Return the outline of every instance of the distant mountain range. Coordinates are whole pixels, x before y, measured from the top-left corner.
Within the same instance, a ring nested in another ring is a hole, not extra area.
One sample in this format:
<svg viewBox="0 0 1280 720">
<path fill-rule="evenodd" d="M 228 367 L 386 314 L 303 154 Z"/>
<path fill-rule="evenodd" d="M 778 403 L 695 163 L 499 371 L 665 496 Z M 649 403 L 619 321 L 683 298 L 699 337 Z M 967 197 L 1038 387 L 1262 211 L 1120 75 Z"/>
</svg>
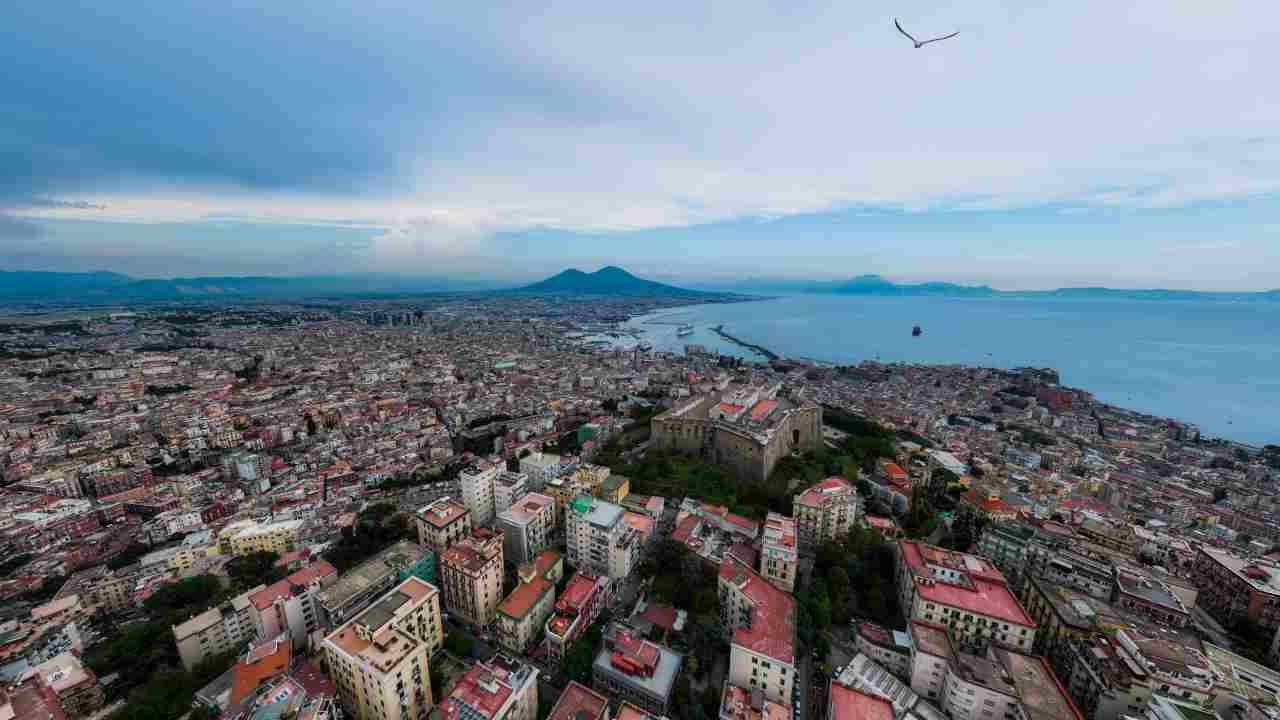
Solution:
<svg viewBox="0 0 1280 720">
<path fill-rule="evenodd" d="M 1201 300 L 1280 301 L 1280 289 L 1261 292 L 1207 292 L 1161 289 L 1064 288 L 1044 291 L 1001 291 L 984 285 L 972 286 L 941 282 L 898 284 L 877 275 L 863 275 L 842 281 L 817 281 L 752 279 L 695 290 L 639 278 L 619 267 L 608 266 L 590 273 L 571 268 L 531 285 L 504 289 L 497 281 L 474 278 L 417 277 L 375 274 L 287 277 L 246 276 L 140 279 L 112 272 L 68 272 L 0 271 L 0 302 L 126 303 L 131 302 L 195 300 L 239 301 L 244 300 L 280 300 L 332 297 L 404 295 L 445 292 L 499 292 L 558 295 L 585 295 L 687 299 L 694 302 L 724 300 L 731 294 L 762 294 L 807 293 L 869 296 L 896 296 L 1074 298 L 1158 300 Z"/>
<path fill-rule="evenodd" d="M 402 294 L 453 291 L 491 290 L 498 286 L 491 282 L 370 274 L 361 275 L 282 277 L 247 276 L 140 279 L 109 272 L 64 273 L 60 272 L 0 271 L 0 301 L 84 302 L 95 303 L 195 300 L 290 299 L 313 297 Z"/>
<path fill-rule="evenodd" d="M 680 298 L 685 297 L 690 298 L 709 297 L 717 294 L 681 288 L 640 278 L 616 266 L 607 266 L 589 274 L 572 267 L 544 280 L 516 289 L 515 292 L 538 294 L 562 294 L 616 296 L 634 296 Z"/>
<path fill-rule="evenodd" d="M 879 275 L 868 274 L 841 281 L 791 281 L 749 280 L 725 286 L 724 289 L 742 292 L 830 294 L 873 296 L 899 296 L 1077 298 L 1157 300 L 1267 300 L 1280 301 L 1280 290 L 1256 292 L 1212 292 L 1165 289 L 1119 289 L 1099 287 L 1065 288 L 1040 291 L 1004 291 L 981 285 L 973 286 L 942 282 L 929 282 L 913 284 L 894 283 Z"/>
</svg>

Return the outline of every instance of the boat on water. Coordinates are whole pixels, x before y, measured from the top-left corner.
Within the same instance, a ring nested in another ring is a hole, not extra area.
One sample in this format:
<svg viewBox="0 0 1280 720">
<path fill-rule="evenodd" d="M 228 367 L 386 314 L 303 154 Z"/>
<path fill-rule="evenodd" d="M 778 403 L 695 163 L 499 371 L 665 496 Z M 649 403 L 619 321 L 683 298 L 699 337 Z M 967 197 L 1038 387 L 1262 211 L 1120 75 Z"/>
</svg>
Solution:
<svg viewBox="0 0 1280 720">
<path fill-rule="evenodd" d="M 912 337 L 918 337 L 922 335 L 922 330 L 919 325 L 915 325 L 912 330 Z"/>
<path fill-rule="evenodd" d="M 679 327 L 677 331 L 677 337 L 683 337 L 688 336 L 693 334 L 694 329 L 692 325 L 688 324 L 684 324 Z"/>
</svg>

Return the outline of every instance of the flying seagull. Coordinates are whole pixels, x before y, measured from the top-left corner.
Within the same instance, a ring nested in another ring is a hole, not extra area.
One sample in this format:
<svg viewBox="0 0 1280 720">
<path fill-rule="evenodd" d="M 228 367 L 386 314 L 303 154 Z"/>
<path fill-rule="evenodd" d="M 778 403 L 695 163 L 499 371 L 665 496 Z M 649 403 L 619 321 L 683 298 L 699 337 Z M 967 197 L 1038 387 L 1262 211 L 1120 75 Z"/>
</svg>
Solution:
<svg viewBox="0 0 1280 720">
<path fill-rule="evenodd" d="M 898 31 L 912 41 L 917 50 L 925 45 L 954 37 L 958 35 L 958 31 L 951 34 L 922 41 L 917 40 L 903 29 L 895 17 L 894 23 Z"/>
</svg>

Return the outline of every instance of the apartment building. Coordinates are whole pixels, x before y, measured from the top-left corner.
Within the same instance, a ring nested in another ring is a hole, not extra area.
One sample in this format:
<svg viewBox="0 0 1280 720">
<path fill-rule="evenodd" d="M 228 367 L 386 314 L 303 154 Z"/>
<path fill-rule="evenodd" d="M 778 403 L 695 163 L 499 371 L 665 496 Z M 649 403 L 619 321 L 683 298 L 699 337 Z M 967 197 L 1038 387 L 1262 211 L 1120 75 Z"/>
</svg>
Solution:
<svg viewBox="0 0 1280 720">
<path fill-rule="evenodd" d="M 453 545 L 441 558 L 441 575 L 445 606 L 457 619 L 477 627 L 487 627 L 494 621 L 497 606 L 501 598 L 503 578 L 503 533 L 477 527 L 469 537 Z"/>
<path fill-rule="evenodd" d="M 434 553 L 439 557 L 457 542 L 470 536 L 473 527 L 472 516 L 465 505 L 450 497 L 442 497 L 418 510 L 415 514 L 415 522 L 418 532 L 419 544 Z"/>
<path fill-rule="evenodd" d="M 853 486 L 840 477 L 831 477 L 796 495 L 793 499 L 793 517 L 796 525 L 800 552 L 811 553 L 824 542 L 831 541 L 846 534 L 855 526 L 857 510 L 857 498 Z"/>
<path fill-rule="evenodd" d="M 94 672 L 83 664 L 79 657 L 71 652 L 65 652 L 34 666 L 30 671 L 45 694 L 54 696 L 63 715 L 68 718 L 86 717 L 93 714 L 105 704 L 104 693 Z M 15 720 L 28 720 L 19 715 Z M 39 716 L 26 716 L 34 720 Z"/>
<path fill-rule="evenodd" d="M 469 511 L 473 525 L 477 527 L 486 525 L 494 519 L 495 511 L 494 484 L 497 477 L 501 471 L 501 467 L 485 462 L 481 462 L 461 471 L 459 478 L 463 503 Z"/>
<path fill-rule="evenodd" d="M 995 720 L 1002 719 L 1083 720 L 1083 717 L 1044 658 L 1028 655 L 991 645 L 976 653 L 967 653 L 953 643 L 950 630 L 944 625 L 916 620 L 910 627 L 915 642 L 912 655 L 911 690 L 932 702 L 936 702 L 951 720 Z"/>
<path fill-rule="evenodd" d="M 978 648 L 992 642 L 1023 652 L 1030 652 L 1035 644 L 1037 627 L 1011 592 L 999 571 L 986 558 L 901 539 L 898 543 L 898 584 L 901 606 L 909 620 L 922 620 L 948 626 L 954 634 L 957 644 L 965 648 Z"/>
<path fill-rule="evenodd" d="M 320 560 L 309 565 L 279 581 L 256 592 L 249 596 L 252 616 L 260 638 L 274 638 L 287 632 L 292 641 L 293 649 L 297 650 L 308 646 L 311 638 L 320 639 L 319 634 L 326 629 L 319 597 L 324 589 L 333 585 L 337 578 L 336 569 L 326 561 Z"/>
<path fill-rule="evenodd" d="M 212 608 L 177 625 L 172 628 L 177 648 L 184 667 L 189 671 L 193 669 L 208 657 L 242 649 L 258 635 L 250 596 L 266 587 L 260 585 L 216 607 Z"/>
<path fill-rule="evenodd" d="M 1228 550 L 1204 544 L 1199 547 L 1193 567 L 1193 579 L 1199 591 L 1198 605 L 1224 626 L 1230 627 L 1244 617 L 1273 633 L 1280 629 L 1280 565 L 1263 559 L 1244 558 Z"/>
<path fill-rule="evenodd" d="M 537 572 L 534 564 L 527 564 L 520 567 L 522 574 L 518 585 L 497 607 L 495 632 L 499 646 L 516 655 L 521 655 L 528 651 L 542 636 L 545 623 L 553 611 L 555 596 L 555 584 Z"/>
<path fill-rule="evenodd" d="M 500 514 L 510 508 L 528 492 L 528 476 L 522 473 L 503 470 L 494 478 L 494 508 L 495 514 Z"/>
<path fill-rule="evenodd" d="M 759 690 L 750 690 L 726 682 L 722 690 L 718 716 L 719 720 L 790 720 L 792 712 L 788 703 L 779 703 L 768 700 Z"/>
<path fill-rule="evenodd" d="M 566 467 L 559 455 L 540 452 L 533 452 L 519 459 L 519 471 L 528 478 L 528 488 L 532 491 L 541 492 L 548 482 L 561 476 Z"/>
<path fill-rule="evenodd" d="M 795 520 L 771 511 L 766 517 L 761 542 L 760 565 L 760 573 L 766 580 L 785 592 L 793 592 L 797 572 L 798 560 L 797 532 Z"/>
<path fill-rule="evenodd" d="M 668 713 L 671 698 L 682 664 L 683 657 L 670 649 L 642 638 L 626 625 L 614 622 L 605 628 L 602 646 L 592 665 L 594 688 L 615 700 L 629 702 L 646 712 L 661 716 Z"/>
<path fill-rule="evenodd" d="M 643 533 L 624 520 L 624 512 L 620 506 L 585 495 L 578 495 L 566 509 L 566 535 L 569 563 L 580 570 L 617 580 L 628 576 L 643 551 L 644 543 Z"/>
<path fill-rule="evenodd" d="M 871 622 L 858 622 L 854 634 L 854 645 L 857 650 L 873 660 L 900 679 L 909 679 L 911 672 L 911 652 L 912 646 L 910 634 L 886 628 Z"/>
<path fill-rule="evenodd" d="M 227 539 L 231 553 L 240 556 L 256 552 L 272 552 L 282 555 L 296 549 L 300 531 L 303 525 L 303 520 L 288 520 L 272 523 L 251 525 L 240 529 Z"/>
<path fill-rule="evenodd" d="M 1112 720 L 1140 714 L 1154 696 L 1163 695 L 1204 706 L 1210 704 L 1215 695 L 1215 671 L 1207 657 L 1198 650 L 1162 637 L 1146 636 L 1130 627 L 1110 633 L 1074 638 L 1068 644 L 1066 671 L 1062 679 L 1081 712 L 1095 720 Z"/>
<path fill-rule="evenodd" d="M 336 687 L 339 700 L 347 713 L 358 720 L 418 720 L 427 717 L 433 703 L 428 664 L 431 654 L 443 644 L 439 592 L 431 584 L 411 576 L 368 608 L 327 636 L 323 644 L 329 675 Z"/>
<path fill-rule="evenodd" d="M 489 662 L 476 663 L 458 681 L 432 714 L 433 720 L 533 720 L 537 717 L 538 699 L 538 670 L 529 665 L 499 653 Z"/>
<path fill-rule="evenodd" d="M 344 622 L 413 573 L 413 569 L 429 558 L 431 552 L 406 539 L 392 545 L 338 577 L 335 581 L 320 590 L 317 600 L 323 624 L 330 631 Z M 465 510 L 460 515 L 467 517 Z"/>
<path fill-rule="evenodd" d="M 507 561 L 517 564 L 528 562 L 549 545 L 554 525 L 555 500 L 545 495 L 534 492 L 526 494 L 511 507 L 498 514 L 498 527 L 503 531 L 505 556 Z"/>
<path fill-rule="evenodd" d="M 789 703 L 795 678 L 795 602 L 792 596 L 771 584 L 735 556 L 729 555 L 721 565 L 718 584 L 722 623 L 731 633 L 730 659 L 728 682 L 752 690 L 760 688 L 768 699 L 781 703 Z"/>
<path fill-rule="evenodd" d="M 607 576 L 578 572 L 570 579 L 554 605 L 553 615 L 546 622 L 547 653 L 549 662 L 556 664 L 562 661 L 568 649 L 599 616 L 608 605 L 610 593 L 610 582 Z"/>
<path fill-rule="evenodd" d="M 546 720 L 609 720 L 609 698 L 575 681 L 570 681 L 553 706 Z"/>
</svg>

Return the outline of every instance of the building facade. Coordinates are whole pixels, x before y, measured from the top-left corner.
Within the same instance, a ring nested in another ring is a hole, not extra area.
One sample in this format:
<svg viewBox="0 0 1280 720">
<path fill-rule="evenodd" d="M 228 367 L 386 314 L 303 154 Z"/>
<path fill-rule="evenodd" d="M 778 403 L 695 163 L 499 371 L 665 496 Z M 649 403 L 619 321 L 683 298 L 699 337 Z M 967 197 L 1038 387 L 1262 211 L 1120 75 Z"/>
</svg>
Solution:
<svg viewBox="0 0 1280 720">
<path fill-rule="evenodd" d="M 443 497 L 419 509 L 415 515 L 415 523 L 418 530 L 419 544 L 440 556 L 457 542 L 470 536 L 473 527 L 472 516 L 465 505 L 449 497 Z"/>
<path fill-rule="evenodd" d="M 855 526 L 857 510 L 857 498 L 853 487 L 841 477 L 831 477 L 793 497 L 793 516 L 799 541 L 799 547 L 802 552 L 811 553 L 821 544 L 845 535 Z"/>
<path fill-rule="evenodd" d="M 517 564 L 528 562 L 550 545 L 551 535 L 554 528 L 555 500 L 541 493 L 531 492 L 526 494 L 511 507 L 498 514 L 498 525 L 504 536 L 504 550 L 507 561 Z"/>
<path fill-rule="evenodd" d="M 325 638 L 323 645 L 329 676 L 336 687 L 339 700 L 348 714 L 358 720 L 418 720 L 427 717 L 433 703 L 429 671 L 429 657 L 444 644 L 439 593 L 435 587 L 416 578 L 409 578 Z"/>
<path fill-rule="evenodd" d="M 442 555 L 440 570 L 445 606 L 458 620 L 483 628 L 492 625 L 501 596 L 504 570 L 502 533 L 478 527 L 467 539 L 457 543 Z"/>
</svg>

